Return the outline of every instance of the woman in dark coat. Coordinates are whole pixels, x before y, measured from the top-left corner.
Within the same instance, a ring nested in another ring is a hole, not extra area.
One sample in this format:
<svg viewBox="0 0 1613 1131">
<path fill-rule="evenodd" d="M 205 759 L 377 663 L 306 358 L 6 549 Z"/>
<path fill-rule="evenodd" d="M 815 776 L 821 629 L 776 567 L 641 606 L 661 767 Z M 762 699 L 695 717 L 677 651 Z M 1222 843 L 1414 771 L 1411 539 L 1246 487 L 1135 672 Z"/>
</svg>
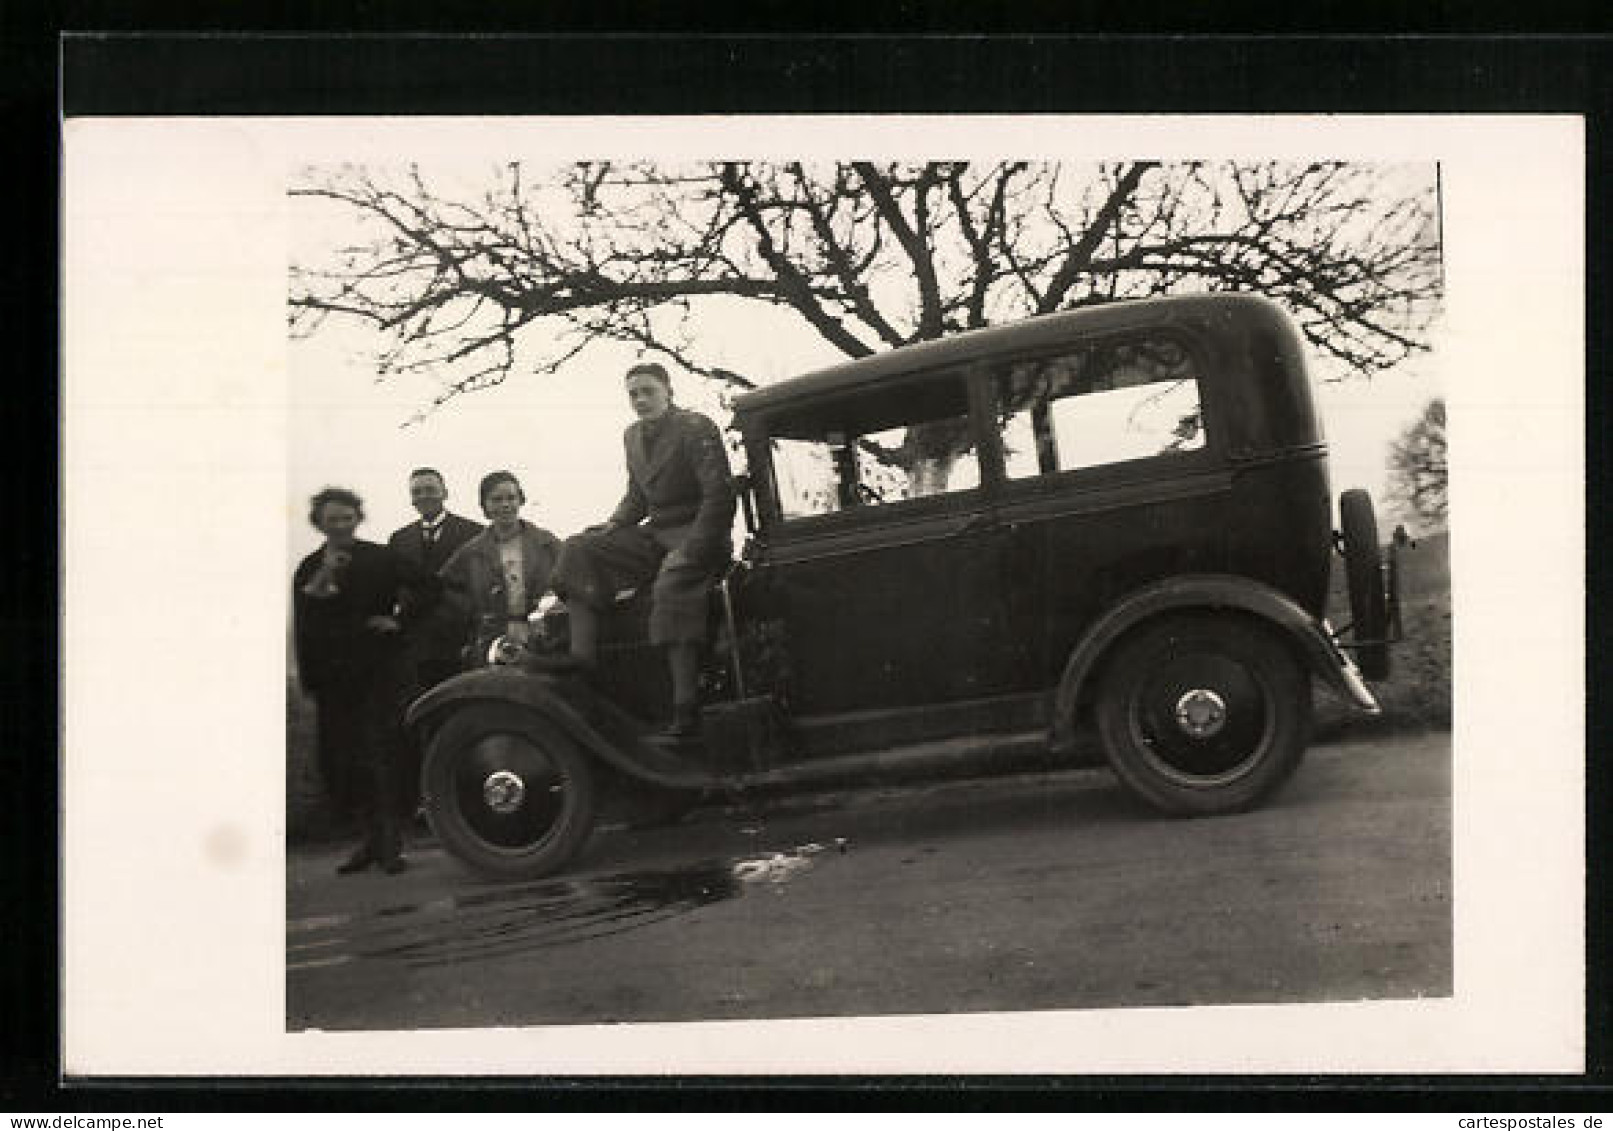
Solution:
<svg viewBox="0 0 1613 1131">
<path fill-rule="evenodd" d="M 347 874 L 378 864 L 388 875 L 403 871 L 395 778 L 403 711 L 412 689 L 411 667 L 402 631 L 436 596 L 438 581 L 386 547 L 355 538 L 364 514 L 359 496 L 343 488 L 327 488 L 312 498 L 310 521 L 326 537 L 323 545 L 300 562 L 293 579 L 294 635 L 300 681 L 316 703 L 320 769 L 337 813 L 357 818 L 364 840 L 337 871 Z"/>
<path fill-rule="evenodd" d="M 673 405 L 670 377 L 660 364 L 643 362 L 629 369 L 624 380 L 629 401 L 639 418 L 623 434 L 628 478 L 626 492 L 606 524 L 565 541 L 553 580 L 554 591 L 566 601 L 570 616 L 571 654 L 578 664 L 591 668 L 597 657 L 597 620 L 619 591 L 653 582 L 649 640 L 666 648 L 673 686 L 674 720 L 667 734 L 683 738 L 698 731 L 698 659 L 706 634 L 707 590 L 733 556 L 730 533 L 736 502 L 726 450 L 718 426 L 705 416 Z"/>
<path fill-rule="evenodd" d="M 481 479 L 480 502 L 491 525 L 456 551 L 440 570 L 447 597 L 471 644 L 471 663 L 480 663 L 492 641 L 502 636 L 524 644 L 529 630 L 528 615 L 547 591 L 560 549 L 559 539 L 552 533 L 519 517 L 526 498 L 516 477 L 508 471 L 495 471 Z"/>
</svg>

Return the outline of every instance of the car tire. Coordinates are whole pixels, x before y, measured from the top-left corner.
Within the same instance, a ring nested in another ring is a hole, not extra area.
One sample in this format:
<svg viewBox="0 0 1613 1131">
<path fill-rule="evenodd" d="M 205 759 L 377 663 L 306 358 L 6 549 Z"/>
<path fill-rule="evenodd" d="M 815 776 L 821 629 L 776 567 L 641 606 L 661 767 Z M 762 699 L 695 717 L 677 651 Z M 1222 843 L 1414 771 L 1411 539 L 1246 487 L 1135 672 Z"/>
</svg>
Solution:
<svg viewBox="0 0 1613 1131">
<path fill-rule="evenodd" d="M 432 736 L 423 777 L 424 802 L 428 818 L 446 850 L 474 870 L 497 879 L 533 879 L 552 874 L 566 865 L 586 841 L 593 826 L 596 803 L 595 777 L 587 757 L 569 737 L 536 713 L 505 703 L 471 703 L 457 709 Z"/>
<path fill-rule="evenodd" d="M 1175 816 L 1205 816 L 1241 811 L 1262 801 L 1296 771 L 1310 739 L 1311 692 L 1308 668 L 1280 630 L 1247 617 L 1206 613 L 1170 615 L 1139 627 L 1120 642 L 1104 670 L 1095 711 L 1107 761 L 1130 792 L 1158 810 Z"/>
<path fill-rule="evenodd" d="M 1388 645 L 1384 643 L 1389 627 L 1388 604 L 1382 567 L 1382 555 L 1372 501 L 1368 491 L 1353 488 L 1340 496 L 1340 516 L 1347 585 L 1352 619 L 1353 640 L 1375 642 L 1351 649 L 1364 677 L 1377 681 L 1387 678 L 1390 666 Z"/>
</svg>

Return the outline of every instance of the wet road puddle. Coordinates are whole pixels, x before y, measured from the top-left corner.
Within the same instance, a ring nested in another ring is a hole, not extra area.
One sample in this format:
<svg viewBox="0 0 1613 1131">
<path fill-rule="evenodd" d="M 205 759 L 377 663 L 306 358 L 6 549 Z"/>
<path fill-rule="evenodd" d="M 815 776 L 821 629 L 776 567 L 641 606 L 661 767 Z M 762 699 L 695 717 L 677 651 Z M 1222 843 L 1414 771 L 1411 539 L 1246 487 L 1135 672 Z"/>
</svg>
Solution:
<svg viewBox="0 0 1613 1131">
<path fill-rule="evenodd" d="M 734 860 L 708 860 L 674 869 L 637 871 L 594 877 L 499 886 L 415 903 L 394 905 L 363 912 L 314 916 L 288 922 L 287 972 L 338 966 L 359 960 L 385 960 L 426 968 L 584 942 L 637 929 L 716 903 L 741 896 L 749 888 L 782 894 L 791 880 L 812 869 L 828 847 L 809 843 L 790 850 Z"/>
</svg>

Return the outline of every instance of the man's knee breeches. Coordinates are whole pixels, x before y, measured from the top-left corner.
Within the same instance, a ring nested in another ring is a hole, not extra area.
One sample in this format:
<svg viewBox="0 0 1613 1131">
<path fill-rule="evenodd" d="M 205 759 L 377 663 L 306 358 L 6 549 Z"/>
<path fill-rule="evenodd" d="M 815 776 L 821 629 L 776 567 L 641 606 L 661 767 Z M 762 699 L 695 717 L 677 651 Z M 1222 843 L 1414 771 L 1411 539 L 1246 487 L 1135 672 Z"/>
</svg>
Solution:
<svg viewBox="0 0 1613 1131">
<path fill-rule="evenodd" d="M 652 604 L 649 627 L 651 643 L 665 644 L 703 641 L 707 634 L 707 609 L 708 591 L 713 579 L 713 572 L 709 566 L 681 560 L 681 556 L 675 556 L 663 563 L 655 578 L 652 588 Z"/>
</svg>

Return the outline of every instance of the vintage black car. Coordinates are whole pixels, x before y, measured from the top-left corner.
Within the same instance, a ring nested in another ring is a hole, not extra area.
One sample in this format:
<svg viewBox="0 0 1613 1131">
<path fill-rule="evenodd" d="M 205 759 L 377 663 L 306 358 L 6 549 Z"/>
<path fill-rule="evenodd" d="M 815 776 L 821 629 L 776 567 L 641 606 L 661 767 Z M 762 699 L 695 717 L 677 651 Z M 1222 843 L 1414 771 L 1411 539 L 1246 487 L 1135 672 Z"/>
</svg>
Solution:
<svg viewBox="0 0 1613 1131">
<path fill-rule="evenodd" d="M 541 671 L 517 648 L 426 692 L 408 714 L 427 742 L 422 795 L 442 843 L 467 865 L 500 877 L 536 877 L 563 867 L 586 841 L 602 795 L 658 790 L 668 800 L 991 763 L 1009 754 L 1070 752 L 1091 725 L 1125 787 L 1164 814 L 1217 815 L 1256 805 L 1294 772 L 1309 741 L 1313 680 L 1367 713 L 1378 709 L 1362 677 L 1384 677 L 1394 602 L 1367 493 L 1345 491 L 1335 533 L 1324 442 L 1298 333 L 1278 306 L 1253 296 L 1197 296 L 1122 303 L 1032 319 L 876 355 L 766 387 L 738 398 L 733 421 L 749 465 L 739 484 L 749 538 L 710 602 L 716 633 L 706 669 L 703 738 L 672 746 L 654 737 L 669 712 L 664 662 L 645 642 L 644 594 L 627 596 L 605 624 L 599 673 L 589 680 Z M 1322 617 L 1335 549 L 1345 556 L 1354 623 L 1337 634 Z M 563 612 L 545 618 L 540 637 L 563 647 Z"/>
</svg>

